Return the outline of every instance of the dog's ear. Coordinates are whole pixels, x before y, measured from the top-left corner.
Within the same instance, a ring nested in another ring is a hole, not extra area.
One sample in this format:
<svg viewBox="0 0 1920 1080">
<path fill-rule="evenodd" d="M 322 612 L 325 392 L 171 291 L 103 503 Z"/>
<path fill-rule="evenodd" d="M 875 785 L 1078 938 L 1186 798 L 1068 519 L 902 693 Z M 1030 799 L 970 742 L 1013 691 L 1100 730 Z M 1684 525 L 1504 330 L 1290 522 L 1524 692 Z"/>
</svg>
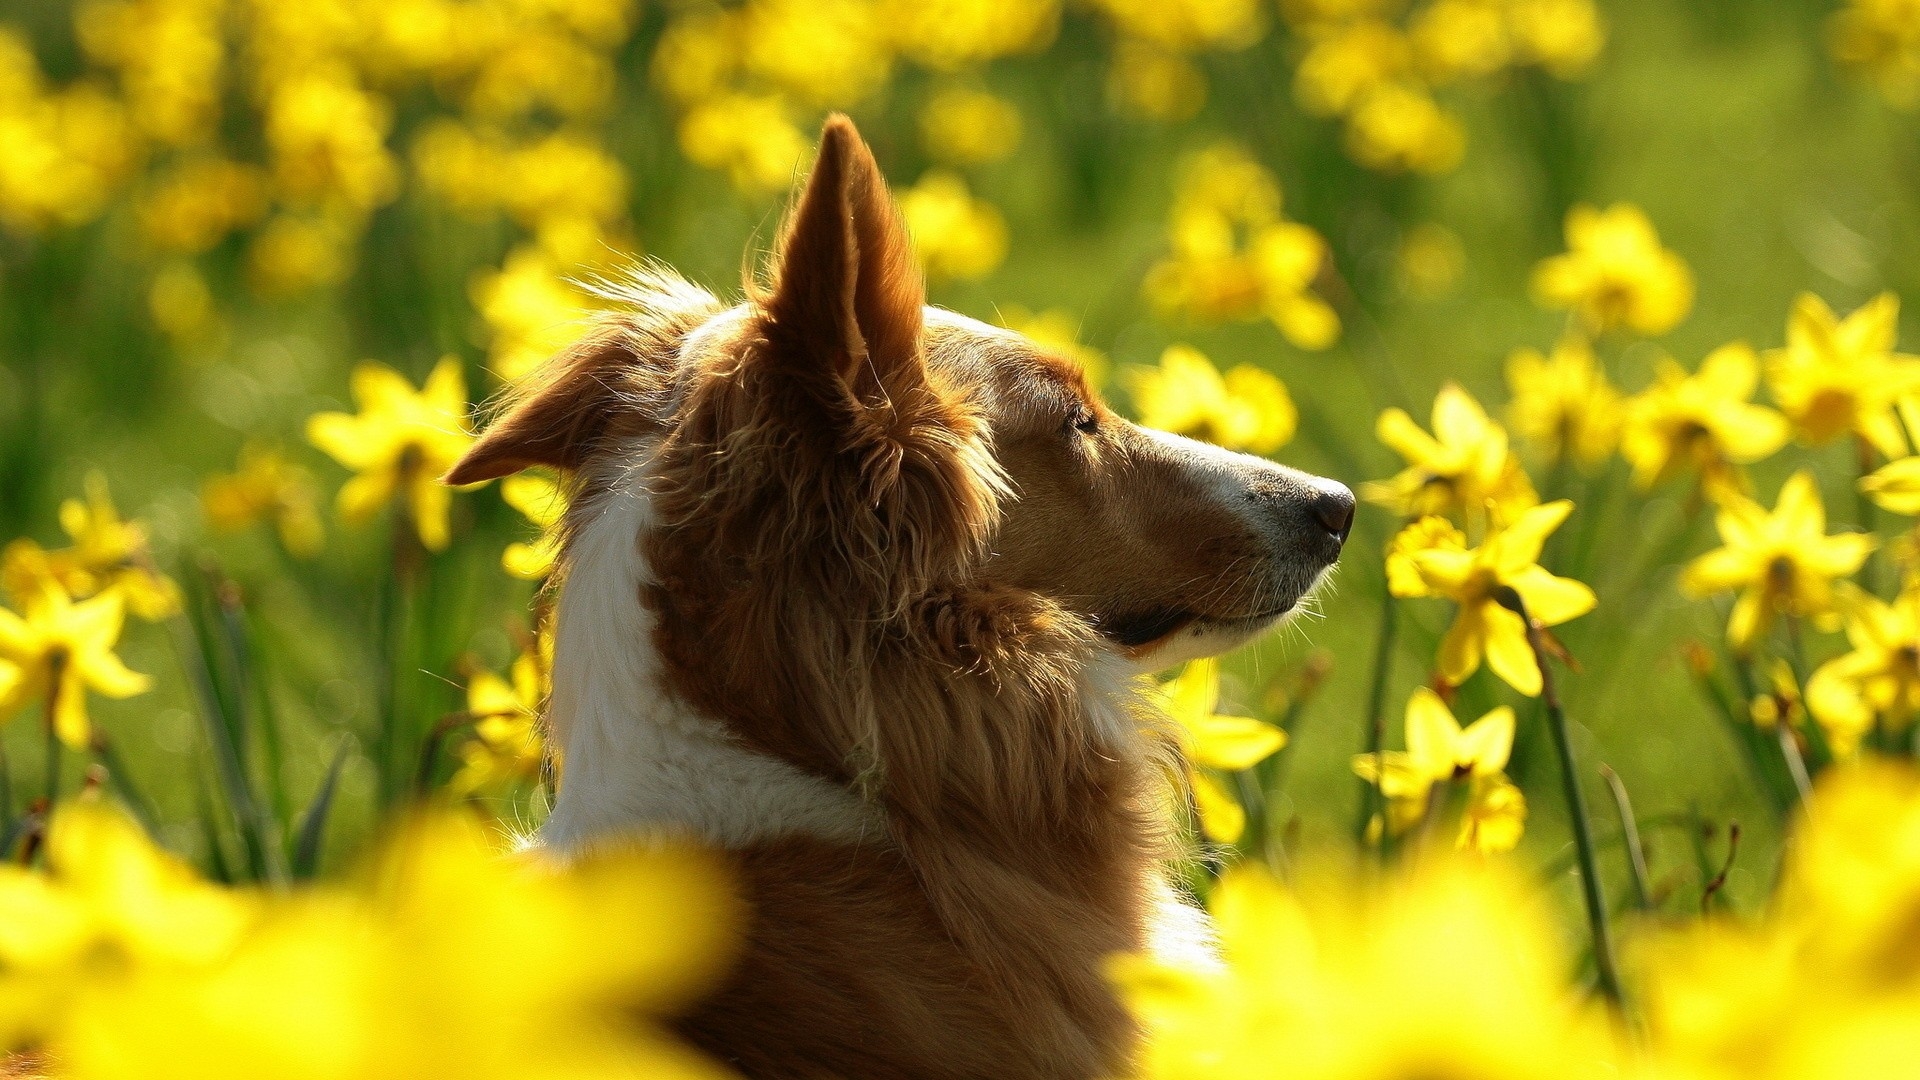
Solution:
<svg viewBox="0 0 1920 1080">
<path fill-rule="evenodd" d="M 920 343 L 925 287 L 905 227 L 871 152 L 846 116 L 835 114 L 824 125 L 817 160 L 786 226 L 763 307 L 772 360 L 803 379 L 833 378 L 864 404 L 885 403 L 899 392 L 925 379 Z"/>
<path fill-rule="evenodd" d="M 607 433 L 617 414 L 635 398 L 634 378 L 640 365 L 620 327 L 607 323 L 548 362 L 508 402 L 488 428 L 443 478 L 445 484 L 460 485 L 479 483 L 538 466 L 570 471 L 580 465 L 588 449 Z"/>
</svg>

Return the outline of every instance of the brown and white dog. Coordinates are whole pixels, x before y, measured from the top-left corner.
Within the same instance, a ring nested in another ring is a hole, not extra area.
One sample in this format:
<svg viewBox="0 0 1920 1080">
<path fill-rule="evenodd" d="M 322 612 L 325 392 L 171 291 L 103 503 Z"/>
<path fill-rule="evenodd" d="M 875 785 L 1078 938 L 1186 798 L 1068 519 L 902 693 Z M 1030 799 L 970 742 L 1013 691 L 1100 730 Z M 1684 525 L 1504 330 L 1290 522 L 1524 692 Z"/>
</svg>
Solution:
<svg viewBox="0 0 1920 1080">
<path fill-rule="evenodd" d="M 1134 1042 L 1130 1021 L 1101 975 L 1105 959 L 1179 923 L 1199 925 L 1164 882 L 1166 770 L 1139 699 L 1141 673 L 1243 644 L 1294 610 L 1334 562 L 1352 521 L 1353 497 L 1341 484 L 1134 425 L 1109 411 L 1071 365 L 1019 336 L 925 304 L 921 277 L 882 177 L 851 122 L 831 119 L 768 276 L 734 306 L 657 269 L 610 289 L 625 306 L 523 387 L 447 479 L 463 485 L 542 465 L 571 476 L 550 720 L 565 779 L 540 843 L 563 852 L 635 830 L 687 831 L 730 853 L 753 917 L 729 982 L 681 1025 L 686 1035 L 750 1077 L 1089 1078 L 1122 1071 Z"/>
</svg>

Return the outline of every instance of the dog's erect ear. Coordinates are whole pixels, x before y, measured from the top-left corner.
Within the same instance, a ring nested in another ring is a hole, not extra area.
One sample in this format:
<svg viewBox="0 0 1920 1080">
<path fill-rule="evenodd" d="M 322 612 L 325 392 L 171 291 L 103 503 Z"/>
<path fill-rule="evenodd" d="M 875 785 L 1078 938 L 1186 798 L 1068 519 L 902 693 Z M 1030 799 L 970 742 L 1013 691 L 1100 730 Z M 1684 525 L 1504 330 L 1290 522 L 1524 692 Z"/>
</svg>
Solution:
<svg viewBox="0 0 1920 1080">
<path fill-rule="evenodd" d="M 464 485 L 492 480 L 538 465 L 567 471 L 578 467 L 586 452 L 607 431 L 617 412 L 637 395 L 633 381 L 640 363 L 619 327 L 609 323 L 550 361 L 522 397 L 511 401 L 487 430 L 443 478 L 447 484 Z"/>
<path fill-rule="evenodd" d="M 877 391 L 884 397 L 898 390 L 901 377 L 924 371 L 919 347 L 925 287 L 905 227 L 869 149 L 847 117 L 835 113 L 825 124 L 816 162 L 784 232 L 771 290 L 764 302 L 768 332 L 779 362 L 836 375 L 864 401 Z"/>
</svg>

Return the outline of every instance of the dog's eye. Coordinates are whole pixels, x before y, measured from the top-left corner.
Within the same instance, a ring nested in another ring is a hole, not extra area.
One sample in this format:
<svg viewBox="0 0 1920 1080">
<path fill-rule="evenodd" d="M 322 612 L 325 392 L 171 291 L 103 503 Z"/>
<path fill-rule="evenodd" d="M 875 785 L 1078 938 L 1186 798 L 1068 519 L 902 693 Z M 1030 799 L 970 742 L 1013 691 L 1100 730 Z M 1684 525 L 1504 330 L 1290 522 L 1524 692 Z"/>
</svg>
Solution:
<svg viewBox="0 0 1920 1080">
<path fill-rule="evenodd" d="M 1083 405 L 1078 405 L 1069 413 L 1068 424 L 1072 429 L 1085 434 L 1094 434 L 1098 429 L 1098 419 L 1095 413 L 1089 408 Z"/>
</svg>

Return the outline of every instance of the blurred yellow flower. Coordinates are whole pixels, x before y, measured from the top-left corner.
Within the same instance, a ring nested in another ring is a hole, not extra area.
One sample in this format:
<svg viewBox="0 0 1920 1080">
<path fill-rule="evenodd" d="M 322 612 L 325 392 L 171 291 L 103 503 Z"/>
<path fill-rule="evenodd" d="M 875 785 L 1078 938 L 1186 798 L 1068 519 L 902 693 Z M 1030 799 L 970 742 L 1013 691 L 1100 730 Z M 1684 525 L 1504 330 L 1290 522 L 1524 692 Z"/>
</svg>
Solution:
<svg viewBox="0 0 1920 1080">
<path fill-rule="evenodd" d="M 351 223 L 327 214 L 313 215 L 279 214 L 268 221 L 253 237 L 247 253 L 248 280 L 256 292 L 269 297 L 292 296 L 316 288 L 337 284 L 346 279 L 352 268 L 356 231 Z"/>
<path fill-rule="evenodd" d="M 48 93 L 37 62 L 25 38 L 9 27 L 0 27 L 0 77 L 6 78 L 5 94 L 0 96 L 0 144 L 7 148 L 0 156 L 0 225 L 18 233 L 32 234 L 58 226 L 77 226 L 100 215 L 137 159 L 139 146 L 122 104 L 96 87 L 84 84 Z"/>
<path fill-rule="evenodd" d="M 235 472 L 207 478 L 201 489 L 201 506 L 210 525 L 218 532 L 236 532 L 262 521 L 271 521 L 286 551 L 299 558 L 310 558 L 318 554 L 325 543 L 325 527 L 318 509 L 319 496 L 311 472 L 289 461 L 279 449 L 251 441 L 242 447 Z"/>
<path fill-rule="evenodd" d="M 1124 36 L 1136 38 L 1173 52 L 1186 53 L 1209 49 L 1233 50 L 1248 47 L 1260 40 L 1265 31 L 1264 5 L 1257 0 L 1090 0 L 1091 5 L 1109 17 Z"/>
<path fill-rule="evenodd" d="M 1345 145 L 1355 160 L 1368 168 L 1387 173 L 1410 172 L 1433 174 L 1448 172 L 1458 166 L 1465 149 L 1465 128 L 1423 89 L 1407 83 L 1385 83 L 1366 92 L 1348 114 Z"/>
<path fill-rule="evenodd" d="M 1920 107 L 1920 7 L 1911 0 L 1849 0 L 1843 8 L 1831 16 L 1829 27 L 1830 48 L 1836 60 L 1862 70 L 1891 105 L 1908 111 Z"/>
<path fill-rule="evenodd" d="M 845 108 L 858 104 L 882 88 L 891 73 L 893 55 L 886 39 L 888 31 L 873 0 L 752 0 L 741 9 L 742 65 L 786 94 L 819 108 Z"/>
<path fill-rule="evenodd" d="M 1746 483 L 1738 467 L 1760 461 L 1778 451 L 1791 436 L 1787 419 L 1776 411 L 1748 401 L 1759 383 L 1760 363 L 1750 346 L 1735 342 L 1711 352 L 1692 376 L 1667 357 L 1659 360 L 1653 384 L 1629 400 L 1620 445 L 1638 486 L 1647 489 L 1689 467 L 1698 471 L 1703 489 L 1711 496 L 1723 491 L 1741 492 Z"/>
<path fill-rule="evenodd" d="M 384 142 L 392 124 L 391 105 L 337 71 L 316 71 L 277 82 L 270 88 L 263 110 L 263 134 L 269 148 L 274 181 L 281 197 L 301 206 L 337 206 L 363 215 L 390 201 L 398 192 L 399 170 Z"/>
<path fill-rule="evenodd" d="M 520 472 L 503 479 L 501 493 L 504 500 L 543 533 L 534 543 L 516 542 L 508 545 L 502 556 L 502 567 L 513 576 L 528 580 L 543 580 L 553 572 L 558 552 L 558 525 L 564 517 L 567 506 L 564 494 L 555 479 L 537 472 Z"/>
<path fill-rule="evenodd" d="M 1920 358 L 1893 353 L 1898 329 L 1899 298 L 1889 290 L 1840 320 L 1822 298 L 1807 292 L 1797 298 L 1787 324 L 1787 345 L 1767 356 L 1767 382 L 1772 395 L 1803 441 L 1818 446 L 1851 431 L 1867 441 L 1886 459 L 1903 457 L 1909 445 L 1894 410 L 1894 402 L 1920 389 Z"/>
<path fill-rule="evenodd" d="M 215 299 L 204 277 L 193 263 L 174 259 L 162 265 L 155 273 L 147 295 L 148 312 L 155 324 L 178 347 L 183 348 L 218 337 L 220 321 Z"/>
<path fill-rule="evenodd" d="M 943 88 L 934 94 L 920 110 L 919 123 L 922 144 L 933 158 L 945 163 L 961 166 L 985 164 L 1003 159 L 1012 153 L 1021 141 L 1023 123 L 1018 108 L 1005 99 L 984 91 L 956 85 Z"/>
<path fill-rule="evenodd" d="M 0 607 L 0 718 L 10 717 L 32 701 L 42 702 L 53 731 L 67 746 L 82 750 L 90 745 L 92 731 L 85 702 L 88 689 L 117 700 L 146 692 L 152 686 L 149 677 L 126 668 L 114 652 L 124 623 L 124 599 L 119 591 L 106 591 L 76 604 L 58 582 L 49 580 L 23 606 L 24 616 Z"/>
<path fill-rule="evenodd" d="M 1869 496 L 1876 505 L 1891 512 L 1909 516 L 1920 515 L 1920 456 L 1908 456 L 1888 463 L 1870 474 L 1859 479 L 1858 488 Z"/>
<path fill-rule="evenodd" d="M 1606 461 L 1618 443 L 1626 411 L 1621 393 L 1610 383 L 1585 337 L 1569 333 L 1557 343 L 1549 357 L 1532 348 L 1521 348 L 1510 355 L 1505 370 L 1512 399 L 1507 410 L 1510 424 L 1522 438 L 1543 448 L 1552 462 L 1570 459 L 1590 468 Z"/>
<path fill-rule="evenodd" d="M 1407 30 L 1423 75 L 1435 85 L 1490 75 L 1509 64 L 1513 52 L 1507 24 L 1507 13 L 1501 0 L 1436 0 L 1413 17 Z"/>
<path fill-rule="evenodd" d="M 1538 65 L 1560 79 L 1576 79 L 1588 72 L 1604 47 L 1607 39 L 1606 27 L 1594 0 L 1506 0 L 1509 29 L 1517 61 Z"/>
<path fill-rule="evenodd" d="M 584 294 L 561 277 L 551 259 L 537 249 L 522 247 L 509 252 L 502 269 L 476 271 L 469 288 L 469 297 L 489 332 L 489 367 L 503 382 L 519 379 L 578 339 L 587 329 L 588 306 Z"/>
<path fill-rule="evenodd" d="M 1197 115 L 1207 100 L 1208 84 L 1205 75 L 1188 56 L 1141 39 L 1123 37 L 1114 44 L 1108 80 L 1108 93 L 1119 111 L 1153 121 L 1172 122 L 1188 120 Z"/>
<path fill-rule="evenodd" d="M 1862 591 L 1846 598 L 1846 635 L 1852 650 L 1821 665 L 1808 680 L 1805 696 L 1807 705 L 1837 757 L 1852 756 L 1864 736 L 1880 723 L 1895 731 L 1907 730 L 1920 710 L 1920 587 L 1910 580 L 1891 604 Z"/>
<path fill-rule="evenodd" d="M 1445 226 L 1429 222 L 1414 226 L 1403 235 L 1395 251 L 1395 279 L 1402 291 L 1415 298 L 1432 299 L 1447 295 L 1457 286 L 1466 269 L 1466 253 L 1458 236 Z"/>
<path fill-rule="evenodd" d="M 1286 746 L 1287 736 L 1283 730 L 1250 717 L 1217 713 L 1219 693 L 1219 671 L 1216 657 L 1190 661 L 1176 677 L 1159 686 L 1158 694 L 1163 711 L 1176 723 L 1184 759 L 1188 762 L 1188 781 L 1202 831 L 1209 840 L 1227 844 L 1237 843 L 1246 826 L 1245 812 L 1235 797 L 1203 769 L 1233 772 L 1249 769 Z"/>
<path fill-rule="evenodd" d="M 1369 91 L 1409 74 L 1413 63 L 1414 51 L 1404 35 L 1392 23 L 1379 19 L 1361 19 L 1350 22 L 1315 23 L 1309 31 L 1311 44 L 1294 72 L 1294 95 L 1306 112 L 1326 116 L 1342 115 L 1354 108 Z"/>
<path fill-rule="evenodd" d="M 1421 429 L 1404 410 L 1394 407 L 1383 411 L 1376 424 L 1376 437 L 1405 460 L 1408 466 L 1390 479 L 1365 483 L 1360 490 L 1361 497 L 1405 517 L 1456 514 L 1474 521 L 1493 503 L 1502 513 L 1531 507 L 1539 500 L 1527 475 L 1510 450 L 1506 430 L 1490 419 L 1476 400 L 1457 384 L 1449 382 L 1437 393 L 1431 413 L 1432 435 Z"/>
<path fill-rule="evenodd" d="M 438 479 L 457 461 L 474 439 L 467 429 L 469 410 L 459 359 L 451 356 L 441 359 L 418 392 L 400 374 L 371 360 L 358 366 L 352 376 L 352 395 L 361 410 L 358 414 L 331 412 L 316 414 L 307 421 L 307 437 L 313 445 L 356 474 L 339 490 L 338 513 L 349 523 L 365 522 L 397 497 L 402 502 L 422 545 L 432 552 L 444 549 L 450 540 L 448 520 L 452 491 Z"/>
<path fill-rule="evenodd" d="M 0 986 L 27 985 L 22 996 L 0 993 L 0 1029 L 35 1034 L 64 1074 L 96 1080 L 230 1080 L 292 1075 L 313 1080 L 396 1080 L 428 1076 L 499 1080 L 540 1074 L 718 1080 L 730 1074 L 667 1034 L 663 1020 L 710 987 L 722 970 L 738 912 L 715 860 L 676 846 L 614 847 L 561 869 L 504 858 L 491 851 L 479 823 L 450 815 L 410 821 L 352 884 L 285 895 L 231 893 L 200 885 L 158 853 L 124 820 L 75 837 L 76 808 L 65 807 L 56 818 L 50 877 L 7 868 L 0 890 L 32 905 L 63 932 L 56 948 L 19 934 L 40 949 L 30 981 L 0 974 Z M 609 937 L 609 924 L 634 931 Z"/>
<path fill-rule="evenodd" d="M 672 18 L 661 33 L 650 60 L 650 74 L 653 84 L 669 97 L 683 104 L 689 104 L 717 96 L 725 90 L 738 67 L 740 52 L 740 21 L 738 10 L 694 7 Z"/>
<path fill-rule="evenodd" d="M 1424 686 L 1411 695 L 1405 713 L 1406 750 L 1356 755 L 1352 764 L 1356 775 L 1377 786 L 1388 802 L 1387 827 L 1394 836 L 1405 832 L 1433 813 L 1446 811 L 1444 791 L 1455 782 L 1466 785 L 1466 797 L 1455 846 L 1491 854 L 1511 850 L 1519 841 L 1527 814 L 1524 796 L 1504 774 L 1512 746 L 1516 719 L 1511 707 L 1498 707 L 1463 729 L 1440 696 Z"/>
<path fill-rule="evenodd" d="M 1221 142 L 1190 157 L 1183 167 L 1169 223 L 1170 256 L 1152 267 L 1142 288 L 1163 312 L 1200 320 L 1268 318 L 1295 346 L 1312 351 L 1327 348 L 1338 338 L 1341 326 L 1336 312 L 1311 290 L 1328 258 L 1325 240 L 1310 228 L 1281 218 L 1281 190 L 1269 171 L 1240 146 Z"/>
<path fill-rule="evenodd" d="M 1058 31 L 1062 6 L 1060 0 L 881 0 L 879 16 L 895 45 L 905 55 L 923 66 L 939 71 L 956 71 L 1006 56 L 1037 51 L 1051 45 Z"/>
<path fill-rule="evenodd" d="M 1097 388 L 1105 385 L 1110 372 L 1110 361 L 1104 353 L 1080 342 L 1078 321 L 1069 312 L 1058 308 L 1032 312 L 1016 304 L 999 308 L 998 317 L 1002 325 L 1026 337 L 1037 345 L 1078 365 L 1091 385 Z"/>
<path fill-rule="evenodd" d="M 145 525 L 121 519 L 104 476 L 94 471 L 84 479 L 85 498 L 67 498 L 59 507 L 59 522 L 74 546 L 49 552 L 27 539 L 15 540 L 0 555 L 0 577 L 17 606 L 32 604 L 46 583 L 53 583 L 64 594 L 80 600 L 107 592 L 119 593 L 127 609 L 146 621 L 159 621 L 177 612 L 180 600 L 177 584 L 154 568 Z"/>
<path fill-rule="evenodd" d="M 1739 589 L 1726 632 L 1731 646 L 1742 652 L 1769 629 L 1776 617 L 1803 618 L 1832 616 L 1836 609 L 1833 581 L 1854 574 L 1877 544 L 1875 536 L 1857 533 L 1827 535 L 1824 509 L 1813 474 L 1801 469 L 1784 483 L 1772 513 L 1742 495 L 1723 491 L 1716 520 L 1723 546 L 1690 562 L 1680 577 L 1681 590 L 1696 598 Z"/>
<path fill-rule="evenodd" d="M 1471 1077 L 1489 1080 L 1598 1080 L 1621 1075 L 1630 1053 L 1612 1037 L 1606 1014 L 1571 991 L 1564 974 L 1575 965 L 1535 889 L 1486 861 L 1435 857 L 1375 881 L 1331 867 L 1315 867 L 1297 895 L 1279 884 L 1263 866 L 1246 862 L 1227 869 L 1211 892 L 1209 904 L 1220 940 L 1220 961 L 1210 963 L 1163 957 L 1119 956 L 1108 970 L 1147 1036 L 1137 1074 L 1144 1080 L 1384 1080 L 1388 1078 Z"/>
<path fill-rule="evenodd" d="M 986 276 L 999 266 L 1007 253 L 1008 237 L 1005 219 L 994 205 L 972 196 L 960 175 L 943 169 L 931 169 L 899 197 L 899 209 L 913 238 L 916 253 L 930 278 L 970 280 Z"/>
<path fill-rule="evenodd" d="M 1457 686 L 1479 668 L 1483 657 L 1491 670 L 1521 694 L 1536 697 L 1542 690 L 1542 675 L 1520 615 L 1499 603 L 1501 593 L 1508 588 L 1519 595 L 1532 619 L 1543 626 L 1555 626 L 1590 612 L 1597 605 L 1593 591 L 1578 581 L 1553 575 L 1537 564 L 1545 540 L 1574 509 L 1570 501 L 1562 500 L 1522 510 L 1505 522 L 1497 520 L 1479 548 L 1466 551 L 1447 543 L 1433 543 L 1408 553 L 1412 574 L 1401 574 L 1399 595 L 1444 597 L 1457 605 L 1455 618 L 1441 643 L 1436 662 L 1441 678 Z"/>
<path fill-rule="evenodd" d="M 679 144 L 688 159 L 705 167 L 726 172 L 737 189 L 746 193 L 764 193 L 782 190 L 792 184 L 798 166 L 807 151 L 808 141 L 790 119 L 784 102 L 778 97 L 728 93 L 705 100 L 689 109 L 678 126 Z"/>
<path fill-rule="evenodd" d="M 260 220 L 268 210 L 267 177 L 258 167 L 215 156 L 196 156 L 176 165 L 154 182 L 139 204 L 140 223 L 146 240 L 161 251 L 196 254 L 212 249 L 233 232 Z"/>
<path fill-rule="evenodd" d="M 1227 448 L 1259 454 L 1271 454 L 1291 440 L 1297 427 L 1298 412 L 1284 384 L 1272 374 L 1251 364 L 1240 364 L 1223 375 L 1204 354 L 1187 345 L 1172 345 L 1163 352 L 1158 367 L 1134 367 L 1122 373 L 1142 425 L 1204 440 Z"/>
<path fill-rule="evenodd" d="M 78 43 L 92 61 L 114 72 L 129 113 L 143 134 L 161 143 L 174 146 L 202 145 L 217 135 L 226 52 L 223 22 L 224 4 L 213 0 L 89 0 L 73 7 L 73 26 Z"/>
<path fill-rule="evenodd" d="M 1531 287 L 1537 301 L 1548 308 L 1572 308 L 1592 334 L 1620 328 L 1648 337 L 1664 335 L 1686 317 L 1692 307 L 1694 288 L 1691 270 L 1678 255 L 1662 247 L 1651 222 L 1639 208 L 1622 202 L 1602 211 L 1586 205 L 1575 206 L 1567 215 L 1565 227 L 1568 252 L 1543 259 L 1534 270 Z"/>
<path fill-rule="evenodd" d="M 540 709 L 550 691 L 551 636 L 540 632 L 530 647 L 512 662 L 507 679 L 488 671 L 477 672 L 467 683 L 467 711 L 474 723 L 474 737 L 460 747 L 460 766 L 448 784 L 456 795 L 503 791 L 538 778 L 546 750 L 539 722 Z"/>
</svg>

